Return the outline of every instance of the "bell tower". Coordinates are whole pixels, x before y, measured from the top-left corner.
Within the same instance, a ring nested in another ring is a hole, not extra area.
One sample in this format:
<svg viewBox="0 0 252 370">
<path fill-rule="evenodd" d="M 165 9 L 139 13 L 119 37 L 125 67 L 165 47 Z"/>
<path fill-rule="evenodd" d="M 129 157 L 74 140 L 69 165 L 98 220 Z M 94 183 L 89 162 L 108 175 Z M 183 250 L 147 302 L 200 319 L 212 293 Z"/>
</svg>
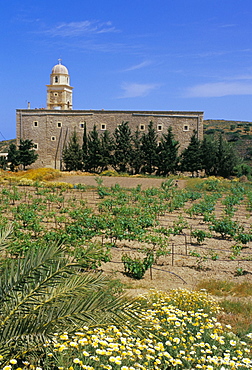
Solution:
<svg viewBox="0 0 252 370">
<path fill-rule="evenodd" d="M 72 110 L 72 91 L 73 87 L 70 86 L 70 78 L 68 70 L 65 66 L 61 64 L 61 59 L 58 59 L 59 63 L 53 67 L 52 72 L 50 76 L 50 85 L 46 85 L 47 87 L 47 109 L 68 110 Z"/>
</svg>

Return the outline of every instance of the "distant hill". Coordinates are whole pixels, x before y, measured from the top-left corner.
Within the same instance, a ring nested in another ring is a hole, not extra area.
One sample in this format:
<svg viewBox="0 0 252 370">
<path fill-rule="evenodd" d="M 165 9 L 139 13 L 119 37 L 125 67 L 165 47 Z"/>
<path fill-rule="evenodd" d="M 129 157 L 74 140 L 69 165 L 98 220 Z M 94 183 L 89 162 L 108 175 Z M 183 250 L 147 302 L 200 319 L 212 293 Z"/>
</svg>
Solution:
<svg viewBox="0 0 252 370">
<path fill-rule="evenodd" d="M 210 120 L 204 120 L 204 136 L 215 136 L 219 133 L 223 134 L 227 141 L 232 143 L 240 155 L 244 160 L 248 164 L 252 165 L 252 122 L 246 121 L 241 121 L 219 120 L 214 120 L 208 119 Z"/>
<path fill-rule="evenodd" d="M 9 145 L 13 143 L 14 144 L 16 144 L 16 139 L 12 139 L 8 140 L 0 141 L 0 153 L 7 153 L 8 151 Z"/>
</svg>

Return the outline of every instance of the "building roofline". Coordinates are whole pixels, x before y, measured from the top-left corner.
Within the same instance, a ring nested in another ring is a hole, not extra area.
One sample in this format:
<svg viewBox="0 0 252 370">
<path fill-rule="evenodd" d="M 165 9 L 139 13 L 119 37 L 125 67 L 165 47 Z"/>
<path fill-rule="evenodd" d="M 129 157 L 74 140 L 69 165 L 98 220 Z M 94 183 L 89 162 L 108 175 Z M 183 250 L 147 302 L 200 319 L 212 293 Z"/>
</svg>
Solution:
<svg viewBox="0 0 252 370">
<path fill-rule="evenodd" d="M 19 113 L 23 112 L 24 113 L 34 113 L 55 114 L 59 115 L 70 114 L 72 115 L 77 114 L 91 114 L 98 113 L 102 114 L 125 113 L 136 115 L 147 115 L 149 116 L 154 115 L 152 116 L 161 115 L 169 115 L 174 116 L 178 115 L 181 116 L 190 115 L 188 116 L 195 115 L 202 115 L 205 113 L 202 111 L 161 111 L 133 110 L 95 110 L 89 109 L 91 110 L 60 110 L 41 108 L 33 109 L 16 109 L 16 112 Z"/>
</svg>

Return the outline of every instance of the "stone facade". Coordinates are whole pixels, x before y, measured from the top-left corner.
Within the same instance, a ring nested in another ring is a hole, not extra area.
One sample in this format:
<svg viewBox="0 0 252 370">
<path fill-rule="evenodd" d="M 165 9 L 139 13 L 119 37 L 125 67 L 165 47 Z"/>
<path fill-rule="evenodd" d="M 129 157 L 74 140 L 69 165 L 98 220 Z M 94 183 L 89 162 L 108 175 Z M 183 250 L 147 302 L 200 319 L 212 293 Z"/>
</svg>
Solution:
<svg viewBox="0 0 252 370">
<path fill-rule="evenodd" d="M 66 110 L 44 109 L 18 109 L 16 112 L 16 119 L 17 141 L 28 139 L 32 140 L 36 147 L 37 152 L 39 156 L 33 167 L 50 167 L 58 169 L 63 169 L 62 158 L 62 152 L 64 147 L 68 142 L 71 135 L 75 130 L 82 142 L 84 122 L 86 122 L 87 128 L 87 132 L 92 130 L 95 124 L 100 134 L 107 129 L 112 134 L 116 127 L 123 122 L 128 121 L 132 133 L 138 128 L 141 133 L 147 132 L 148 124 L 152 121 L 159 137 L 166 133 L 169 126 L 171 126 L 176 139 L 180 144 L 180 151 L 187 147 L 194 130 L 196 131 L 199 139 L 202 140 L 203 136 L 203 112 L 169 111 L 117 111 L 95 110 Z"/>
</svg>

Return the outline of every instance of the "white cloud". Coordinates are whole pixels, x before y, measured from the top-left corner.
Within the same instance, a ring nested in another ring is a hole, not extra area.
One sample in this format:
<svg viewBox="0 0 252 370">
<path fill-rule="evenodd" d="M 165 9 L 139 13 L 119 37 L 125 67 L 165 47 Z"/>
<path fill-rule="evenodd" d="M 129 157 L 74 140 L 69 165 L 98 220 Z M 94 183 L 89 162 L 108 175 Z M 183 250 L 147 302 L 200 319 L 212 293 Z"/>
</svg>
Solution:
<svg viewBox="0 0 252 370">
<path fill-rule="evenodd" d="M 90 21 L 86 20 L 86 21 L 77 22 L 61 23 L 56 26 L 52 28 L 47 30 L 46 33 L 54 37 L 56 36 L 67 37 L 80 36 L 84 34 L 97 34 L 113 32 L 118 32 L 112 24 L 111 22 L 99 23 L 101 22 L 95 21 Z"/>
<path fill-rule="evenodd" d="M 130 67 L 124 70 L 125 72 L 130 71 L 137 70 L 145 67 L 151 64 L 151 61 L 147 60 L 145 61 L 143 61 L 143 62 L 136 65 Z"/>
<path fill-rule="evenodd" d="M 123 98 L 127 98 L 142 97 L 147 95 L 153 90 L 160 86 L 157 84 L 149 84 L 129 83 L 123 83 L 122 88 L 124 90 L 124 94 L 120 97 Z"/>
<path fill-rule="evenodd" d="M 186 98 L 187 97 L 220 97 L 230 95 L 252 95 L 252 83 L 236 82 L 218 82 L 216 83 L 209 83 L 196 85 L 187 89 L 185 93 Z"/>
</svg>

